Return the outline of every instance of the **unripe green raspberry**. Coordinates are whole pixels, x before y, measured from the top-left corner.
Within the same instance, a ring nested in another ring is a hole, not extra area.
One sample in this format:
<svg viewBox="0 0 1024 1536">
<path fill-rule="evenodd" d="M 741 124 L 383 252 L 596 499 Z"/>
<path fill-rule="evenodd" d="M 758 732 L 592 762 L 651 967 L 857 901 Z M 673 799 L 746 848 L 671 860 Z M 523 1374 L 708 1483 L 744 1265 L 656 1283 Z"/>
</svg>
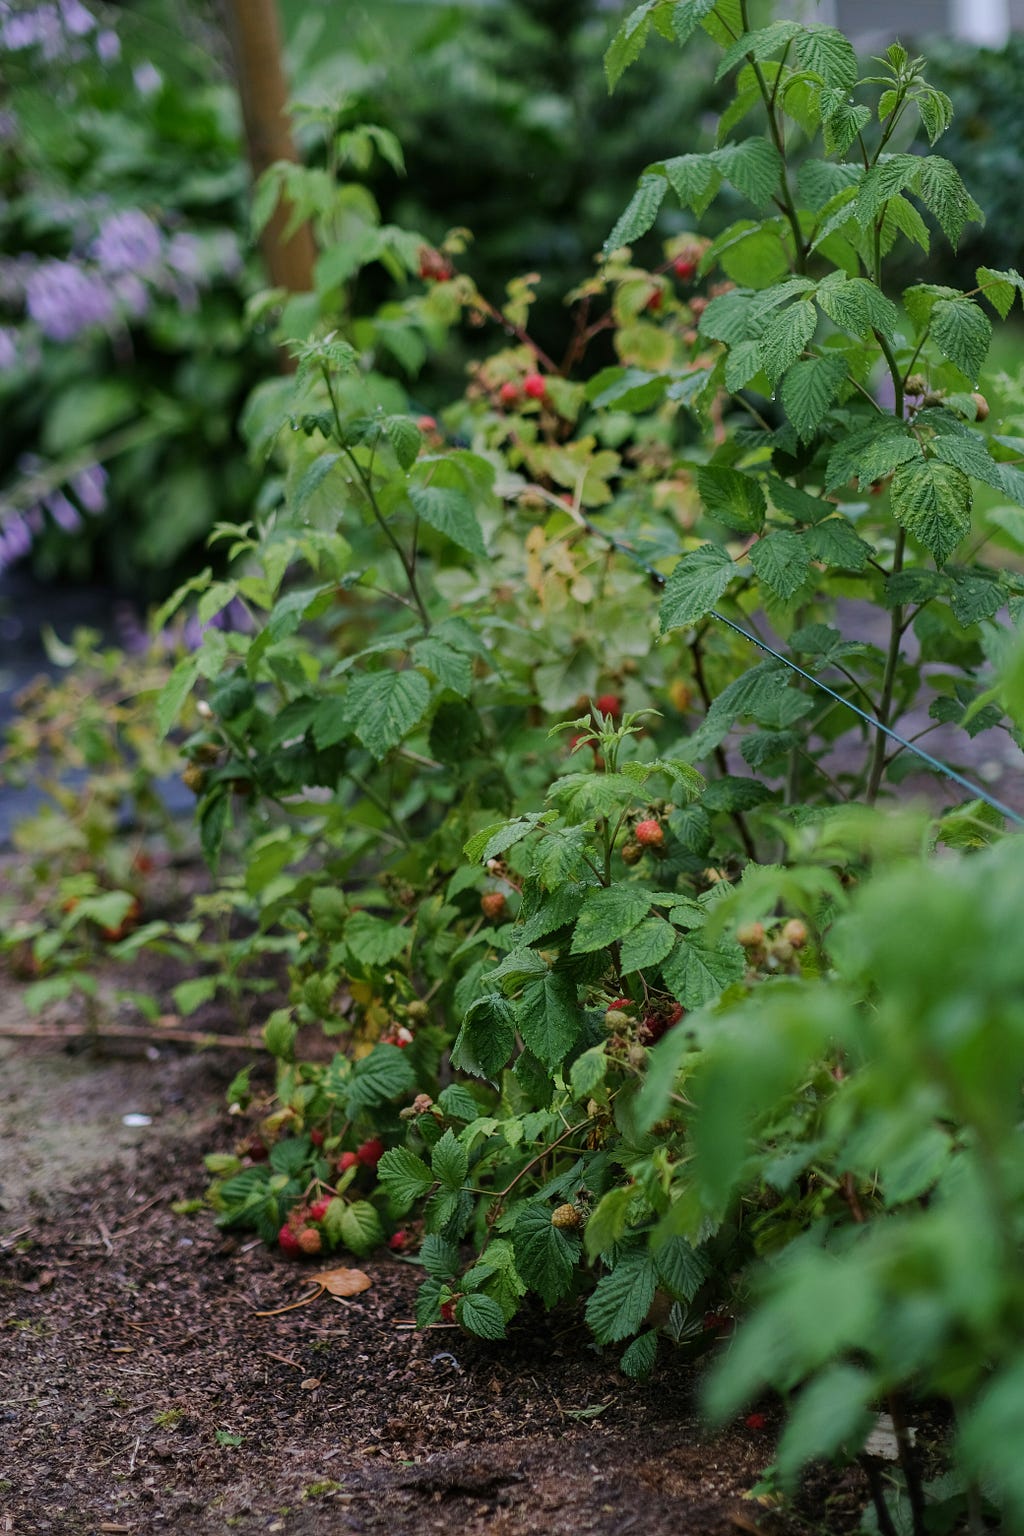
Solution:
<svg viewBox="0 0 1024 1536">
<path fill-rule="evenodd" d="M 570 1203 L 566 1203 L 556 1208 L 553 1212 L 551 1218 L 551 1225 L 560 1229 L 576 1229 L 582 1224 L 582 1216 L 577 1207 Z"/>
</svg>

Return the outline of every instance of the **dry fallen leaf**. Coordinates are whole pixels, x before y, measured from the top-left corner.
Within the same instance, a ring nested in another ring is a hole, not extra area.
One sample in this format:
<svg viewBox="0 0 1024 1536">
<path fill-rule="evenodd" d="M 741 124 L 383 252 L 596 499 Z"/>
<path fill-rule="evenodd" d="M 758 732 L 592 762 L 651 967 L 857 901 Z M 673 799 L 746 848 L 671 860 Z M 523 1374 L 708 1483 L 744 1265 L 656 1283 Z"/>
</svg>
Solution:
<svg viewBox="0 0 1024 1536">
<path fill-rule="evenodd" d="M 326 1291 L 340 1300 L 355 1295 L 371 1287 L 373 1283 L 369 1276 L 359 1269 L 339 1268 L 311 1275 L 307 1277 L 317 1288 L 307 1296 L 281 1307 L 266 1311 L 259 1311 L 254 1314 L 260 1317 L 276 1316 L 305 1306 L 319 1299 Z"/>
<path fill-rule="evenodd" d="M 315 1274 L 310 1277 L 311 1281 L 319 1284 L 332 1295 L 342 1298 L 353 1296 L 371 1287 L 373 1282 L 362 1270 L 341 1267 L 336 1269 Z"/>
</svg>

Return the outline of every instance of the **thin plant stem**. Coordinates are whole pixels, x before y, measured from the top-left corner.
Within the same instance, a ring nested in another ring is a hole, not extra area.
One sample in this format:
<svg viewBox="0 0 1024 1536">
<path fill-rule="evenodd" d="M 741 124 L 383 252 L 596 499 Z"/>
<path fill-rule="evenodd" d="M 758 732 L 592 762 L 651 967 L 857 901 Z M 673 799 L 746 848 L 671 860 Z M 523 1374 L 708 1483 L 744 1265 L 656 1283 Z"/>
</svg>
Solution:
<svg viewBox="0 0 1024 1536">
<path fill-rule="evenodd" d="M 903 606 L 893 609 L 889 643 L 884 670 L 882 693 L 877 712 L 877 718 L 883 726 L 889 726 L 902 634 Z M 877 799 L 885 766 L 887 737 L 883 731 L 877 731 L 875 739 L 865 798 L 868 805 L 874 805 Z M 906 534 L 901 527 L 897 535 L 892 574 L 898 574 L 902 569 L 905 552 Z"/>
</svg>

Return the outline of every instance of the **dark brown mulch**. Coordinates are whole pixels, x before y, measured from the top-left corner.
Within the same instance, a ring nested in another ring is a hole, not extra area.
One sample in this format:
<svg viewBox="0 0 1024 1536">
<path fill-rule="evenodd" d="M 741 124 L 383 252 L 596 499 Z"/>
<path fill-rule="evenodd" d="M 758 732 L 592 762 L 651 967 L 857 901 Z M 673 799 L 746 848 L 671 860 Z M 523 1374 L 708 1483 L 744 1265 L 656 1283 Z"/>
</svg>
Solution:
<svg viewBox="0 0 1024 1536">
<path fill-rule="evenodd" d="M 328 1297 L 277 1317 L 256 1316 L 307 1294 L 308 1267 L 286 1263 L 250 1237 L 218 1232 L 208 1213 L 176 1214 L 171 1206 L 203 1192 L 202 1152 L 231 1144 L 231 1126 L 221 1110 L 223 1089 L 242 1059 L 226 1051 L 69 1057 L 59 1046 L 18 1042 L 0 1055 L 0 1531 L 68 1536 L 281 1532 L 293 1536 L 460 1531 L 468 1536 L 548 1536 L 565 1533 L 719 1536 L 740 1532 L 793 1536 L 855 1530 L 860 1491 L 829 1470 L 809 1489 L 802 1509 L 782 1515 L 745 1496 L 771 1458 L 772 1431 L 744 1425 L 712 1438 L 695 1413 L 693 1370 L 665 1370 L 645 1386 L 619 1375 L 615 1351 L 597 1351 L 573 1315 L 533 1313 L 516 1324 L 507 1343 L 485 1344 L 444 1325 L 420 1333 L 411 1326 L 418 1269 L 384 1253 L 363 1262 L 373 1287 L 345 1303 Z M 121 1124 L 126 1110 L 149 1111 L 153 1126 L 132 1132 Z M 33 1167 L 30 1181 L 13 1178 L 19 1156 Z"/>
</svg>

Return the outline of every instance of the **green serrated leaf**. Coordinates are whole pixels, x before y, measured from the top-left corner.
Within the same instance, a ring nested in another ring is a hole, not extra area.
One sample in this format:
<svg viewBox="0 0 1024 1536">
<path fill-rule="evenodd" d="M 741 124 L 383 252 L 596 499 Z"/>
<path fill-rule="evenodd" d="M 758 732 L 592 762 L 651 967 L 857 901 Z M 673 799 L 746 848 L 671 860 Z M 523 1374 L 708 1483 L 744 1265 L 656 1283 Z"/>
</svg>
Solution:
<svg viewBox="0 0 1024 1536">
<path fill-rule="evenodd" d="M 659 1280 L 676 1300 L 688 1305 L 694 1298 L 711 1271 L 705 1256 L 682 1236 L 671 1236 L 654 1251 L 654 1260 Z"/>
<path fill-rule="evenodd" d="M 402 415 L 390 415 L 383 418 L 381 424 L 384 432 L 390 442 L 401 468 L 408 470 L 416 461 L 422 445 L 422 435 L 418 427 L 409 417 Z"/>
<path fill-rule="evenodd" d="M 697 472 L 697 489 L 708 515 L 728 527 L 742 533 L 759 532 L 764 522 L 766 503 L 764 492 L 758 480 L 752 476 L 732 469 L 711 465 L 700 467 Z"/>
<path fill-rule="evenodd" d="M 937 156 L 928 156 L 920 161 L 920 169 L 914 189 L 931 213 L 935 216 L 951 245 L 956 248 L 965 225 L 969 222 L 984 223 L 984 216 L 978 205 L 967 191 L 959 173 L 949 161 Z"/>
<path fill-rule="evenodd" d="M 472 660 L 466 653 L 455 650 L 432 636 L 414 644 L 412 655 L 414 665 L 431 673 L 441 686 L 463 698 L 468 697 L 472 683 Z"/>
<path fill-rule="evenodd" d="M 819 76 L 824 83 L 840 91 L 850 91 L 857 82 L 859 70 L 856 52 L 846 36 L 834 26 L 803 26 L 796 37 L 796 54 L 801 66 Z"/>
<path fill-rule="evenodd" d="M 766 661 L 751 668 L 716 696 L 703 722 L 685 744 L 686 757 L 692 761 L 700 761 L 724 740 L 733 724 L 747 714 L 756 714 L 758 710 L 768 705 L 789 687 L 787 670 L 780 664 L 773 661 Z"/>
<path fill-rule="evenodd" d="M 830 88 L 821 92 L 820 105 L 822 111 L 824 148 L 828 155 L 843 156 L 859 134 L 871 122 L 871 110 L 865 105 L 856 105 L 845 91 Z"/>
<path fill-rule="evenodd" d="M 395 1215 L 403 1215 L 418 1201 L 424 1197 L 435 1187 L 434 1175 L 426 1163 L 406 1148 L 395 1148 L 384 1153 L 377 1166 L 376 1175 L 378 1181 L 388 1194 Z"/>
<path fill-rule="evenodd" d="M 766 26 L 745 32 L 727 50 L 716 71 L 715 80 L 719 81 L 734 68 L 750 60 L 762 61 L 769 58 L 801 35 L 805 28 L 795 21 L 783 20 L 773 22 Z"/>
<path fill-rule="evenodd" d="M 345 1207 L 339 1223 L 339 1233 L 341 1240 L 350 1251 L 359 1256 L 367 1254 L 383 1242 L 384 1235 L 379 1216 L 374 1206 L 367 1201 L 358 1201 Z"/>
<path fill-rule="evenodd" d="M 486 555 L 482 532 L 469 496 L 456 488 L 422 484 L 408 487 L 408 496 L 419 518 L 463 549 L 482 558 Z"/>
<path fill-rule="evenodd" d="M 864 570 L 873 553 L 872 546 L 859 536 L 850 522 L 844 516 L 838 515 L 823 520 L 809 528 L 804 535 L 805 545 L 812 559 L 831 567 L 852 571 Z"/>
<path fill-rule="evenodd" d="M 577 1042 L 585 1024 L 585 1017 L 577 999 L 576 985 L 569 977 L 556 973 L 529 984 L 524 990 L 517 1014 L 519 1030 L 525 1043 L 532 1053 L 552 1072 L 558 1069 L 568 1053 Z"/>
<path fill-rule="evenodd" d="M 464 1184 L 468 1168 L 468 1154 L 465 1147 L 458 1141 L 450 1127 L 435 1145 L 431 1157 L 431 1165 L 434 1175 L 444 1188 L 458 1190 Z"/>
<path fill-rule="evenodd" d="M 970 481 L 961 469 L 933 459 L 925 459 L 900 466 L 894 474 L 891 490 L 892 512 L 897 521 L 930 552 L 938 566 L 942 566 L 970 531 L 972 498 Z"/>
<path fill-rule="evenodd" d="M 873 223 L 886 202 L 907 188 L 915 187 L 921 166 L 921 158 L 911 154 L 883 155 L 866 173 L 861 183 L 856 206 L 856 217 L 863 230 Z"/>
<path fill-rule="evenodd" d="M 620 1370 L 629 1378 L 635 1380 L 645 1380 L 653 1371 L 657 1356 L 657 1333 L 649 1331 L 637 1336 L 624 1352 L 620 1360 Z"/>
<path fill-rule="evenodd" d="M 550 1209 L 546 1204 L 530 1204 L 519 1213 L 513 1231 L 513 1245 L 516 1267 L 522 1279 L 539 1294 L 547 1307 L 552 1307 L 571 1287 L 574 1273 L 582 1251 L 580 1239 L 569 1229 L 553 1227 Z"/>
<path fill-rule="evenodd" d="M 685 44 L 701 22 L 715 10 L 717 0 L 679 0 L 672 10 L 672 27 L 679 44 Z"/>
<path fill-rule="evenodd" d="M 272 1013 L 263 1030 L 263 1042 L 270 1054 L 282 1061 L 289 1062 L 294 1060 L 294 1043 L 299 1029 L 289 1009 L 278 1009 Z M 174 992 L 175 1006 L 185 1015 L 201 1001 L 207 1000 L 215 993 L 218 983 L 216 978 L 198 978 L 196 982 L 182 984 Z M 198 982 L 205 990 L 205 995 L 192 1002 L 192 1007 L 188 1007 L 182 994 L 184 986 L 196 986 Z"/>
<path fill-rule="evenodd" d="M 930 144 L 934 145 L 950 126 L 954 115 L 953 105 L 948 95 L 932 87 L 923 84 L 918 90 L 912 93 L 912 99 L 917 107 Z"/>
<path fill-rule="evenodd" d="M 939 300 L 933 307 L 931 321 L 931 337 L 938 349 L 968 377 L 971 382 L 975 383 L 987 357 L 992 335 L 991 324 L 979 305 L 969 299 Z"/>
<path fill-rule="evenodd" d="M 1015 269 L 1001 270 L 982 266 L 977 269 L 976 276 L 977 283 L 984 296 L 1004 321 L 1012 308 L 1016 293 L 1024 290 L 1024 279 Z"/>
<path fill-rule="evenodd" d="M 477 1293 L 471 1293 L 462 1296 L 456 1303 L 455 1314 L 457 1322 L 475 1336 L 488 1340 L 495 1340 L 505 1337 L 505 1316 L 499 1303 L 489 1296 Z"/>
<path fill-rule="evenodd" d="M 648 893 L 638 886 L 619 882 L 606 888 L 594 888 L 588 892 L 575 927 L 571 950 L 573 954 L 589 953 L 606 948 L 621 939 L 639 924 L 649 914 L 650 904 Z"/>
<path fill-rule="evenodd" d="M 622 941 L 620 955 L 620 968 L 623 975 L 658 965 L 673 948 L 676 936 L 673 927 L 661 917 L 653 915 L 643 919 Z"/>
<path fill-rule="evenodd" d="M 639 56 L 647 40 L 652 12 L 659 0 L 644 0 L 628 16 L 616 33 L 604 56 L 604 66 L 609 92 L 612 92 L 624 72 Z"/>
<path fill-rule="evenodd" d="M 155 715 L 159 740 L 165 738 L 178 718 L 186 700 L 194 687 L 200 672 L 198 656 L 192 655 L 178 662 L 157 697 Z"/>
<path fill-rule="evenodd" d="M 808 300 L 800 300 L 790 305 L 774 316 L 766 326 L 760 341 L 760 357 L 763 370 L 773 385 L 794 364 L 814 335 L 817 324 L 817 314 L 814 304 Z"/>
<path fill-rule="evenodd" d="M 653 226 L 668 188 L 666 177 L 659 175 L 643 175 L 630 202 L 602 247 L 606 255 L 632 243 Z"/>
<path fill-rule="evenodd" d="M 684 208 L 690 209 L 699 217 L 705 212 L 721 185 L 721 174 L 712 154 L 688 154 L 668 159 L 661 163 L 661 170 Z"/>
<path fill-rule="evenodd" d="M 402 1049 L 394 1045 L 377 1043 L 369 1055 L 357 1062 L 349 1081 L 347 1108 L 350 1117 L 366 1109 L 375 1108 L 413 1090 L 416 1085 L 415 1071 Z"/>
<path fill-rule="evenodd" d="M 603 1082 L 606 1074 L 608 1064 L 604 1045 L 593 1047 L 580 1055 L 572 1064 L 570 1071 L 570 1081 L 573 1097 L 577 1100 L 588 1099 Z"/>
<path fill-rule="evenodd" d="M 977 571 L 953 572 L 953 585 L 952 606 L 957 622 L 966 627 L 977 623 L 983 619 L 993 617 L 1005 601 L 1006 593 L 996 573 Z"/>
<path fill-rule="evenodd" d="M 717 545 L 706 544 L 680 559 L 668 578 L 661 606 L 660 621 L 663 634 L 678 628 L 689 628 L 714 608 L 737 574 L 737 568 L 728 553 Z"/>
<path fill-rule="evenodd" d="M 737 289 L 712 299 L 700 317 L 699 330 L 701 335 L 733 346 L 745 340 L 756 340 L 760 335 L 763 325 L 757 320 L 756 303 L 757 295 L 746 289 Z"/>
<path fill-rule="evenodd" d="M 408 947 L 412 937 L 411 928 L 387 922 L 367 912 L 361 911 L 352 914 L 346 921 L 344 933 L 345 943 L 357 964 L 374 967 L 389 964 Z"/>
<path fill-rule="evenodd" d="M 628 1253 L 622 1257 L 610 1272 L 602 1276 L 587 1303 L 586 1312 L 587 1321 L 599 1345 L 611 1343 L 635 1333 L 644 1321 L 652 1303 L 657 1283 L 657 1274 L 653 1260 L 647 1253 Z"/>
<path fill-rule="evenodd" d="M 786 371 L 781 382 L 781 400 L 787 415 L 802 440 L 810 438 L 820 425 L 847 375 L 847 365 L 843 356 L 827 355 L 798 361 Z"/>
<path fill-rule="evenodd" d="M 516 1032 L 516 1011 L 512 1003 L 499 993 L 491 993 L 474 1001 L 466 1012 L 463 1023 L 452 1049 L 452 1064 L 475 1075 L 491 1078 L 497 1077 L 513 1052 Z"/>
<path fill-rule="evenodd" d="M 714 152 L 716 164 L 725 178 L 757 208 L 764 209 L 770 204 L 773 194 L 777 191 L 784 168 L 782 159 L 774 144 L 762 137 L 753 137 L 735 145 L 726 146 Z"/>
<path fill-rule="evenodd" d="M 345 700 L 345 709 L 359 739 L 379 762 L 423 719 L 430 705 L 430 686 L 419 671 L 370 672 L 352 678 Z"/>
<path fill-rule="evenodd" d="M 770 533 L 755 543 L 749 551 L 749 558 L 760 580 L 779 598 L 786 602 L 801 588 L 810 569 L 811 557 L 806 541 L 801 535 L 785 530 L 778 530 Z"/>
<path fill-rule="evenodd" d="M 687 1009 L 694 1009 L 716 999 L 729 984 L 742 979 L 746 965 L 744 953 L 738 945 L 729 942 L 712 948 L 697 936 L 678 940 L 674 953 L 662 965 L 662 973 L 667 985 Z"/>
<path fill-rule="evenodd" d="M 816 299 L 820 308 L 839 327 L 859 335 L 864 335 L 876 329 L 889 335 L 898 328 L 899 314 L 894 304 L 882 294 L 875 284 L 863 278 L 847 278 L 843 273 L 837 273 L 820 283 L 816 292 Z"/>
<path fill-rule="evenodd" d="M 877 424 L 847 437 L 834 448 L 829 456 L 826 479 L 826 490 L 840 489 L 851 480 L 857 479 L 862 487 L 884 478 L 902 465 L 922 462 L 921 444 L 905 424 L 889 417 L 880 419 Z"/>
<path fill-rule="evenodd" d="M 461 1257 L 457 1246 L 436 1234 L 430 1234 L 424 1238 L 419 1250 L 418 1258 L 425 1271 L 431 1278 L 444 1281 L 449 1279 L 457 1274 L 461 1265 Z"/>
<path fill-rule="evenodd" d="M 537 826 L 551 820 L 551 813 L 530 813 L 512 820 L 491 824 L 472 836 L 464 846 L 465 857 L 472 863 L 498 857 L 535 830 Z"/>
</svg>

